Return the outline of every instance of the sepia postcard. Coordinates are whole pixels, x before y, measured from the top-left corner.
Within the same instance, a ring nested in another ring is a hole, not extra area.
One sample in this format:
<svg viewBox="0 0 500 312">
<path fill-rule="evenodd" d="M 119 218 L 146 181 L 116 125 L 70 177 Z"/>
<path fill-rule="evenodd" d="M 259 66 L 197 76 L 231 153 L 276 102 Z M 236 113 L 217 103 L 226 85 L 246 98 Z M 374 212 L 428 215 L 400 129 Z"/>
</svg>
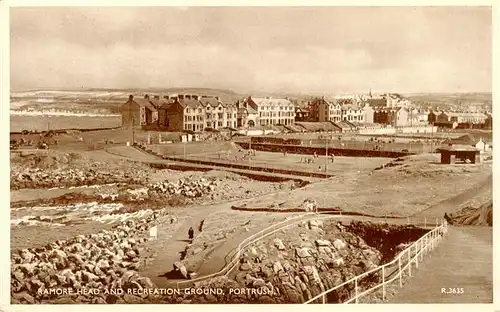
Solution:
<svg viewBox="0 0 500 312">
<path fill-rule="evenodd" d="M 379 304 L 493 304 L 493 107 L 492 102 L 493 6 L 244 6 L 116 6 L 96 5 L 19 6 L 7 3 L 10 78 L 9 99 L 10 182 L 10 301 L 4 311 L 21 305 L 194 304 Z"/>
</svg>

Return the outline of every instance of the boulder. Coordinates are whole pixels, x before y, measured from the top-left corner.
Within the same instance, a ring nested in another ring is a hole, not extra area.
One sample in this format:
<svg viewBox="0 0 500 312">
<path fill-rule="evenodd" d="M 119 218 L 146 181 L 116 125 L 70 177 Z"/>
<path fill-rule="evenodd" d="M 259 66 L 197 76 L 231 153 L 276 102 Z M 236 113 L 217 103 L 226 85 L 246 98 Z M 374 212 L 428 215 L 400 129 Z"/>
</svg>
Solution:
<svg viewBox="0 0 500 312">
<path fill-rule="evenodd" d="M 338 250 L 342 250 L 346 248 L 347 246 L 346 242 L 345 244 L 341 239 L 337 239 L 333 242 L 333 246 Z"/>
<path fill-rule="evenodd" d="M 284 271 L 284 269 L 282 265 L 279 261 L 278 261 L 274 263 L 273 268 L 274 273 L 276 274 L 281 271 Z"/>
<path fill-rule="evenodd" d="M 12 294 L 12 298 L 19 301 L 20 303 L 35 304 L 35 298 L 26 292 L 22 292 L 20 293 L 14 293 Z"/>
<path fill-rule="evenodd" d="M 274 239 L 274 246 L 279 250 L 285 250 L 286 248 L 282 241 L 283 240 L 276 238 L 278 239 Z"/>
<path fill-rule="evenodd" d="M 329 240 L 325 240 L 319 239 L 315 241 L 315 242 L 318 247 L 327 246 L 331 246 L 331 242 Z"/>
<path fill-rule="evenodd" d="M 310 220 L 309 219 L 308 224 L 309 229 L 312 229 L 316 227 L 317 228 L 322 228 L 323 226 L 323 222 L 320 220 Z"/>
<path fill-rule="evenodd" d="M 300 258 L 304 258 L 312 256 L 308 248 L 304 247 L 305 248 L 297 248 L 295 249 L 296 253 L 296 256 Z"/>
<path fill-rule="evenodd" d="M 182 262 L 175 262 L 173 266 L 174 266 L 174 270 L 180 272 L 183 277 L 187 279 L 188 277 L 188 272 L 185 266 Z"/>
</svg>

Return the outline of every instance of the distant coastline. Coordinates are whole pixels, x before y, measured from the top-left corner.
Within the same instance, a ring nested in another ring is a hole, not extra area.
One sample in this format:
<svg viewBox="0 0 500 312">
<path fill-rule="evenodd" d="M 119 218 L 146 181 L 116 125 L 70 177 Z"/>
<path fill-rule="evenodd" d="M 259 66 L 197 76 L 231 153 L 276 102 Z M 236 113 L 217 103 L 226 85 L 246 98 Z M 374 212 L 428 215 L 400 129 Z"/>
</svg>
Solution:
<svg viewBox="0 0 500 312">
<path fill-rule="evenodd" d="M 22 111 L 10 110 L 10 115 L 25 116 L 63 116 L 84 117 L 116 117 L 121 116 L 118 114 L 104 114 L 82 113 L 65 112 L 57 111 Z"/>
</svg>

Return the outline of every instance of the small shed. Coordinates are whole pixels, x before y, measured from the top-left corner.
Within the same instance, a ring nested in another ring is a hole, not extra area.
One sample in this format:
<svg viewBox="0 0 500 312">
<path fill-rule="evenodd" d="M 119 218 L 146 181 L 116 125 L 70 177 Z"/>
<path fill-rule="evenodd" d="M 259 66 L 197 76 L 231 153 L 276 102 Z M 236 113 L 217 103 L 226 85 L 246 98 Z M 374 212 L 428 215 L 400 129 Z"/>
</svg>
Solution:
<svg viewBox="0 0 500 312">
<path fill-rule="evenodd" d="M 441 164 L 453 164 L 462 162 L 471 164 L 480 163 L 481 159 L 480 155 L 480 151 L 478 148 L 472 147 L 468 145 L 454 145 L 438 148 L 441 155 Z"/>
</svg>

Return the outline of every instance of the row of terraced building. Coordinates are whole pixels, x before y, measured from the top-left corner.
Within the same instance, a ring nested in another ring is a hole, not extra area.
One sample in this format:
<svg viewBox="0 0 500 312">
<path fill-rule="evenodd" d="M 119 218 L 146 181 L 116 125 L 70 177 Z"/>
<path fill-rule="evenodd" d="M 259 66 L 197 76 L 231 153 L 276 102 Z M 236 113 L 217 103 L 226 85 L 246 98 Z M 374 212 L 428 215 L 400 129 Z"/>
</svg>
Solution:
<svg viewBox="0 0 500 312">
<path fill-rule="evenodd" d="M 188 131 L 199 132 L 212 129 L 230 129 L 264 127 L 282 127 L 291 131 L 296 123 L 329 123 L 343 131 L 353 131 L 358 127 L 382 126 L 401 127 L 416 125 L 426 125 L 432 122 L 433 113 L 415 111 L 405 107 L 393 105 L 394 100 L 389 101 L 390 97 L 382 98 L 378 97 L 356 98 L 331 99 L 323 97 L 319 97 L 302 105 L 295 105 L 289 98 L 278 98 L 250 96 L 231 103 L 222 100 L 217 96 L 211 96 L 191 94 L 178 94 L 180 95 L 152 96 L 147 95 L 136 97 L 130 95 L 128 101 L 122 105 L 122 124 L 123 128 L 140 127 L 146 130 L 177 131 Z"/>
</svg>

